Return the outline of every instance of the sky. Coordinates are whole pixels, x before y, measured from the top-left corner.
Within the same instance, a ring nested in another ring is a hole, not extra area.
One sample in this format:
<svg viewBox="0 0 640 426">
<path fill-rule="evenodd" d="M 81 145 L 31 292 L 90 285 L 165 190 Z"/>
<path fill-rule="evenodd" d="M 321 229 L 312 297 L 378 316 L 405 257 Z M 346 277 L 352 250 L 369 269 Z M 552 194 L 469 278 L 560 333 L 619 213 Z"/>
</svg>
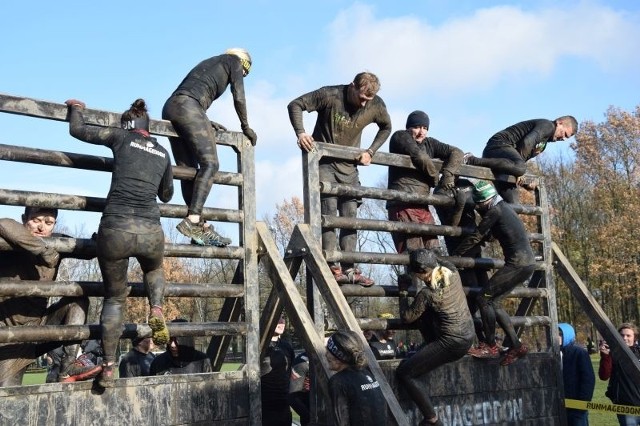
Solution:
<svg viewBox="0 0 640 426">
<path fill-rule="evenodd" d="M 0 93 L 62 103 L 69 98 L 81 99 L 90 108 L 122 112 L 139 96 L 147 101 L 152 118 L 160 118 L 162 105 L 190 69 L 199 62 L 232 47 L 245 47 L 254 59 L 250 75 L 245 78 L 249 123 L 259 136 L 255 154 L 258 221 L 273 214 L 276 205 L 294 196 L 302 197 L 302 161 L 285 107 L 293 98 L 326 85 L 348 84 L 359 71 L 375 72 L 381 81 L 380 93 L 391 116 L 394 131 L 403 129 L 407 114 L 419 108 L 430 115 L 429 136 L 479 155 L 490 135 L 521 120 L 574 115 L 580 123 L 586 120 L 601 122 L 609 105 L 632 111 L 640 102 L 640 1 L 491 1 L 469 0 L 360 1 L 326 0 L 319 2 L 249 0 L 242 2 L 184 1 L 127 2 L 116 0 L 103 4 L 72 0 L 65 2 L 1 2 Z M 109 188 L 110 174 L 2 161 L 0 165 L 0 188 L 105 197 Z M 68 135 L 68 124 L 0 113 L 0 143 L 105 156 L 111 156 L 109 149 L 80 142 Z M 100 214 L 63 211 L 59 222 L 78 234 L 96 231 Z M 228 90 L 208 111 L 209 117 L 233 130 L 241 130 Z M 206 207 L 237 208 L 236 190 L 214 185 Z M 380 166 L 360 167 L 362 184 L 373 187 L 383 181 L 387 171 Z M 235 155 L 220 147 L 221 171 L 235 171 Z M 569 143 L 552 144 L 543 155 L 570 155 Z M 21 208 L 0 205 L 0 217 L 19 217 Z M 363 149 L 370 145 L 377 128 L 369 126 L 363 134 Z M 313 128 L 315 113 L 305 113 L 305 125 L 310 133 Z M 224 225 L 220 228 L 237 243 L 237 231 Z M 172 203 L 182 204 L 178 181 Z M 160 137 L 160 142 L 169 149 L 168 141 Z M 388 152 L 388 141 L 381 150 Z"/>
</svg>

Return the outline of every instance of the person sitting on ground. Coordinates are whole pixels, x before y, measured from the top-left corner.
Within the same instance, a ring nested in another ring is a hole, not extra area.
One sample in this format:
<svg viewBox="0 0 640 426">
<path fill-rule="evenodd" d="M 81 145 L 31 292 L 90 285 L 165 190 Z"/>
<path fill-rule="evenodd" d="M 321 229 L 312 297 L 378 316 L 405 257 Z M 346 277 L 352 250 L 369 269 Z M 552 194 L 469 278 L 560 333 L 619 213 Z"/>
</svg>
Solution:
<svg viewBox="0 0 640 426">
<path fill-rule="evenodd" d="M 178 137 L 168 137 L 177 166 L 191 167 L 196 169 L 195 180 L 182 180 L 181 185 L 183 198 L 188 207 L 188 214 L 177 226 L 178 231 L 191 239 L 192 243 L 200 245 L 211 245 L 221 247 L 229 245 L 231 240 L 220 235 L 202 217 L 203 208 L 214 182 L 215 177 L 219 169 L 219 161 L 216 146 L 216 132 L 227 128 L 210 120 L 205 112 L 230 86 L 234 105 L 243 133 L 254 147 L 257 141 L 256 133 L 249 127 L 243 79 L 248 75 L 252 65 L 252 58 L 244 48 L 230 48 L 220 55 L 203 60 L 191 70 L 164 104 L 162 118 L 170 121 Z"/>
<path fill-rule="evenodd" d="M 61 256 L 50 244 L 46 238 L 63 235 L 53 233 L 59 211 L 55 208 L 26 206 L 21 223 L 9 218 L 0 218 L 0 237 L 13 247 L 13 251 L 3 253 L 0 257 L 0 279 L 15 281 L 28 280 L 53 281 L 56 279 Z M 0 298 L 0 327 L 55 325 L 85 325 L 89 301 L 87 297 L 63 297 L 48 307 L 48 297 L 19 296 Z M 23 376 L 28 366 L 40 356 L 56 348 L 60 342 L 50 343 L 14 343 L 0 344 L 0 387 L 21 385 Z M 61 360 L 60 373 L 64 375 L 75 359 L 79 349 L 79 343 L 64 346 L 64 355 Z"/>
<path fill-rule="evenodd" d="M 625 370 L 619 361 L 613 358 L 608 344 L 603 341 L 599 347 L 600 351 L 599 376 L 600 380 L 609 380 L 605 395 L 610 399 L 612 403 L 616 404 L 639 407 L 640 405 L 640 384 L 635 381 Z M 630 349 L 635 359 L 640 362 L 640 348 L 637 343 L 638 333 L 637 327 L 632 323 L 622 323 L 617 329 L 624 342 Z M 640 416 L 621 414 L 617 414 L 617 416 L 620 426 L 640 425 Z"/>
<path fill-rule="evenodd" d="M 414 111 L 407 117 L 406 130 L 398 130 L 391 136 L 389 153 L 409 155 L 415 169 L 410 169 L 393 165 L 389 167 L 387 189 L 403 191 L 415 195 L 429 195 L 432 188 L 438 186 L 444 189 L 450 189 L 454 187 L 455 178 L 463 159 L 463 153 L 459 148 L 443 143 L 436 139 L 428 136 L 430 122 L 429 117 L 424 111 Z M 428 205 L 422 205 L 393 200 L 389 200 L 386 204 L 389 220 L 409 223 L 436 224 Z M 391 234 L 398 253 L 424 248 L 438 248 L 438 236 L 422 235 L 412 235 L 401 232 L 392 232 Z M 439 172 L 431 159 L 439 159 L 443 161 L 442 168 Z"/>
<path fill-rule="evenodd" d="M 562 141 L 576 134 L 578 127 L 577 120 L 572 116 L 562 116 L 553 121 L 545 119 L 534 119 L 517 123 L 493 135 L 486 144 L 481 158 L 474 157 L 471 153 L 465 154 L 465 164 L 487 167 L 492 169 L 497 178 L 505 177 L 501 175 L 512 175 L 516 177 L 519 184 L 528 189 L 534 189 L 533 184 L 521 178 L 526 172 L 526 162 L 543 152 L 549 142 Z M 496 181 L 496 188 L 503 199 L 509 203 L 519 203 L 517 185 L 504 181 Z"/>
<path fill-rule="evenodd" d="M 361 148 L 361 138 L 363 129 L 371 123 L 378 124 L 378 130 L 369 148 L 363 151 L 353 160 L 337 160 L 326 157 L 320 160 L 319 171 L 319 181 L 359 186 L 360 184 L 357 165 L 369 166 L 375 153 L 382 146 L 391 133 L 391 121 L 384 102 L 377 94 L 380 88 L 380 82 L 375 74 L 368 72 L 360 72 L 349 85 L 326 86 L 298 97 L 289 103 L 288 110 L 290 120 L 296 134 L 297 144 L 302 151 L 310 152 L 315 149 L 315 141 L 350 147 Z M 335 216 L 339 213 L 341 217 L 356 218 L 361 199 L 353 196 L 339 196 L 322 194 L 321 199 L 321 215 Z M 363 275 L 353 263 L 344 261 L 340 264 L 335 262 L 329 264 L 337 284 L 358 284 L 369 287 L 375 283 L 372 279 Z M 340 229 L 339 248 L 344 252 L 354 252 L 357 244 L 357 229 Z M 337 249 L 336 232 L 335 228 L 322 228 L 322 249 L 333 251 Z M 302 112 L 318 112 L 313 134 L 308 134 L 305 130 Z"/>
<path fill-rule="evenodd" d="M 119 365 L 119 377 L 122 378 L 145 376 L 150 376 L 150 367 L 156 356 L 150 351 L 153 346 L 153 340 L 149 337 L 138 337 L 131 339 L 132 349 L 121 358 Z"/>
<path fill-rule="evenodd" d="M 424 417 L 420 425 L 441 425 L 427 391 L 419 378 L 440 366 L 463 357 L 472 345 L 475 334 L 473 320 L 469 311 L 459 275 L 454 265 L 438 258 L 432 250 L 421 249 L 410 252 L 409 270 L 413 277 L 405 275 L 399 277 L 398 282 L 400 293 L 400 311 L 403 322 L 410 323 L 418 322 L 421 332 L 425 338 L 425 345 L 409 358 L 402 361 L 396 371 L 399 383 L 408 393 Z M 407 291 L 414 277 L 422 281 L 426 284 L 415 296 L 413 303 L 409 306 L 407 298 Z"/>
<path fill-rule="evenodd" d="M 387 426 L 386 415 L 386 403 L 378 382 L 366 367 L 367 363 L 364 352 L 363 339 L 356 332 L 348 330 L 339 330 L 331 335 L 327 341 L 326 348 L 326 358 L 329 365 L 329 369 L 336 372 L 329 380 L 329 392 L 333 409 L 333 420 L 336 425 L 347 426 Z"/>
<path fill-rule="evenodd" d="M 478 181 L 474 186 L 472 194 L 476 207 L 482 218 L 475 232 L 466 236 L 452 253 L 453 256 L 465 256 L 491 236 L 495 237 L 501 246 L 504 257 L 504 267 L 495 272 L 482 289 L 476 294 L 476 301 L 481 314 L 485 341 L 481 341 L 479 346 L 470 350 L 469 354 L 477 358 L 499 358 L 500 351 L 495 339 L 496 321 L 500 324 L 506 335 L 509 342 L 509 350 L 499 364 L 506 366 L 527 354 L 528 348 L 519 339 L 512 324 L 510 316 L 502 307 L 502 299 L 516 287 L 530 278 L 535 268 L 535 259 L 524 224 L 510 204 L 503 201 L 492 184 L 486 181 Z"/>
<path fill-rule="evenodd" d="M 117 348 L 123 325 L 123 310 L 129 290 L 127 283 L 128 266 L 130 257 L 136 257 L 142 270 L 150 307 L 149 325 L 153 333 L 152 338 L 157 345 L 165 345 L 170 338 L 162 310 L 164 296 L 165 280 L 162 265 L 164 258 L 164 234 L 160 220 L 160 212 L 156 197 L 166 203 L 173 197 L 173 174 L 168 152 L 149 133 L 149 121 L 145 100 L 137 99 L 121 117 L 121 128 L 91 126 L 86 124 L 83 115 L 84 103 L 74 99 L 66 100 L 69 111 L 69 131 L 73 137 L 89 143 L 107 146 L 113 151 L 114 161 L 111 184 L 100 223 L 97 239 L 97 254 L 105 288 L 105 295 L 100 321 L 102 332 L 102 343 L 105 354 L 101 372 L 97 381 L 99 386 L 108 387 L 113 385 Z"/>
<path fill-rule="evenodd" d="M 198 373 L 206 373 L 212 371 L 211 362 L 205 353 L 195 349 L 195 342 L 193 336 L 183 336 L 179 337 L 174 337 L 167 343 L 165 352 L 155 357 L 150 367 L 149 375 L 191 374 Z M 184 319 L 174 319 L 171 323 L 183 323 L 188 321 Z"/>
<path fill-rule="evenodd" d="M 562 367 L 564 391 L 565 398 L 590 402 L 593 396 L 595 384 L 595 376 L 590 357 L 586 349 L 578 345 L 575 340 L 575 330 L 569 323 L 559 323 L 559 344 L 561 348 Z M 566 408 L 567 426 L 588 426 L 588 410 Z"/>
</svg>

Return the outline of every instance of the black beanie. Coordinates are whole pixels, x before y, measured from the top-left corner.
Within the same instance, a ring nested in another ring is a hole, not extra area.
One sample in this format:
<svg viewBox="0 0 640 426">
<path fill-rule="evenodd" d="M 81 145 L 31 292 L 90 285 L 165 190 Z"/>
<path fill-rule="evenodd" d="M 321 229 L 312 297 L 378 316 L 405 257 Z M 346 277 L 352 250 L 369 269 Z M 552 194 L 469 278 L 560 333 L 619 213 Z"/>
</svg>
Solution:
<svg viewBox="0 0 640 426">
<path fill-rule="evenodd" d="M 411 113 L 410 113 L 407 119 L 406 126 L 407 129 L 413 127 L 425 126 L 428 130 L 430 122 L 429 117 L 426 113 L 422 111 L 417 110 Z"/>
</svg>

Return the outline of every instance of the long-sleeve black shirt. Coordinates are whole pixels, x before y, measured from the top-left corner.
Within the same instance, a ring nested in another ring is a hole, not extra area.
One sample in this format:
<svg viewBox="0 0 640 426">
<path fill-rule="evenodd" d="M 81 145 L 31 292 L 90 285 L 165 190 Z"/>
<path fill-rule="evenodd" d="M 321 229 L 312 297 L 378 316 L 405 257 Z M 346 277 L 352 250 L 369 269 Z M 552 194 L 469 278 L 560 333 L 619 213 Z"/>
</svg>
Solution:
<svg viewBox="0 0 640 426">
<path fill-rule="evenodd" d="M 374 153 L 382 146 L 391 133 L 391 120 L 383 100 L 377 95 L 362 108 L 349 105 L 348 100 L 349 85 L 339 85 L 335 86 L 326 86 L 303 95 L 290 102 L 288 106 L 289 118 L 296 134 L 305 133 L 302 111 L 310 112 L 317 111 L 318 115 L 312 136 L 316 141 L 351 147 L 360 147 L 362 131 L 369 124 L 376 123 L 379 129 L 372 143 L 369 147 Z M 356 166 L 351 163 L 336 162 L 338 170 L 346 174 Z"/>
<path fill-rule="evenodd" d="M 498 240 L 503 252 L 505 263 L 517 266 L 525 266 L 532 265 L 535 261 L 534 255 L 529 241 L 528 234 L 521 220 L 510 205 L 501 199 L 499 202 L 495 203 L 486 211 L 482 213 L 482 219 L 478 225 L 477 229 L 473 234 L 467 235 L 453 253 L 454 256 L 466 254 L 469 250 L 481 243 L 488 237 L 490 233 Z"/>
<path fill-rule="evenodd" d="M 367 370 L 357 370 L 350 367 L 333 375 L 329 380 L 329 390 L 334 412 L 334 423 L 339 426 L 358 426 L 362 425 L 379 426 L 386 425 L 386 402 L 378 383 Z"/>
<path fill-rule="evenodd" d="M 493 135 L 488 142 L 485 148 L 487 150 L 508 146 L 515 148 L 522 157 L 525 162 L 541 153 L 546 148 L 547 142 L 552 141 L 556 128 L 556 124 L 552 121 L 545 119 L 534 119 L 517 123 Z"/>
<path fill-rule="evenodd" d="M 432 187 L 436 187 L 439 172 L 431 159 L 439 159 L 443 161 L 442 172 L 447 171 L 453 174 L 457 174 L 463 159 L 463 153 L 459 148 L 443 143 L 433 137 L 427 137 L 420 143 L 414 140 L 409 130 L 395 131 L 391 138 L 389 149 L 390 153 L 402 154 L 410 156 L 415 169 L 410 169 L 394 166 L 389 166 L 388 179 L 388 189 L 399 190 L 418 195 L 428 195 Z M 398 205 L 401 202 L 389 201 L 387 207 Z"/>
<path fill-rule="evenodd" d="M 202 61 L 191 70 L 179 85 L 172 95 L 185 95 L 197 100 L 205 111 L 210 107 L 212 103 L 222 95 L 230 85 L 235 109 L 243 129 L 248 126 L 246 102 L 244 89 L 243 70 L 241 61 L 236 55 L 224 54 L 215 56 Z"/>
<path fill-rule="evenodd" d="M 168 202 L 173 194 L 173 178 L 170 158 L 166 149 L 159 144 L 156 139 L 139 133 L 118 128 L 108 127 L 104 128 L 85 124 L 81 109 L 73 106 L 70 113 L 70 134 L 78 139 L 94 144 L 105 145 L 113 151 L 114 162 L 111 185 L 107 198 L 106 206 L 103 212 L 103 216 L 137 217 L 144 218 L 159 222 L 160 214 L 156 199 L 156 195 L 164 202 Z"/>
</svg>

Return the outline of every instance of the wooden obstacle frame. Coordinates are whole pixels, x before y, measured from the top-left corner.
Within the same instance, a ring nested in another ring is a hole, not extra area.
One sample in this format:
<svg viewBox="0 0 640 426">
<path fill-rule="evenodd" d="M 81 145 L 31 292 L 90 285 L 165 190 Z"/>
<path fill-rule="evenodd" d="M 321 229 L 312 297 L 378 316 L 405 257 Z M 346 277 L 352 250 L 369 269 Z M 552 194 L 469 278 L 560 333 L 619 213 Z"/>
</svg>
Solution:
<svg viewBox="0 0 640 426">
<path fill-rule="evenodd" d="M 367 329 L 407 329 L 399 319 L 356 318 L 347 303 L 347 297 L 398 297 L 397 285 L 378 285 L 368 288 L 352 285 L 337 286 L 326 261 L 345 261 L 389 265 L 407 265 L 407 254 L 325 251 L 319 244 L 322 226 L 383 232 L 400 231 L 425 235 L 463 235 L 471 230 L 451 226 L 402 224 L 383 220 L 348 219 L 321 215 L 320 194 L 346 195 L 381 200 L 400 200 L 431 205 L 446 205 L 452 201 L 436 194 L 423 197 L 385 189 L 339 185 L 319 181 L 318 164 L 323 157 L 353 161 L 359 150 L 319 143 L 316 150 L 302 155 L 305 213 L 305 223 L 296 226 L 284 254 L 280 253 L 265 223 L 256 222 L 254 148 L 239 132 L 219 132 L 219 144 L 231 148 L 237 155 L 238 172 L 219 172 L 214 183 L 238 187 L 238 210 L 204 208 L 204 219 L 239 224 L 239 246 L 219 248 L 166 243 L 165 256 L 232 259 L 239 261 L 232 283 L 211 285 L 169 282 L 166 296 L 189 297 L 222 297 L 225 301 L 217 323 L 169 324 L 172 335 L 210 336 L 207 353 L 216 373 L 136 378 L 117 380 L 115 388 L 99 393 L 90 382 L 48 384 L 0 389 L 0 424 L 128 424 L 140 421 L 152 425 L 210 424 L 260 424 L 260 354 L 264 353 L 281 312 L 285 311 L 311 359 L 313 372 L 312 403 L 312 424 L 330 424 L 326 384 L 331 374 L 324 356 L 324 318 L 327 312 L 337 327 L 359 331 Z M 480 361 L 467 357 L 439 368 L 422 379 L 445 425 L 464 424 L 558 425 L 565 422 L 557 327 L 554 268 L 611 346 L 614 354 L 640 379 L 640 370 L 617 332 L 561 252 L 551 241 L 549 210 L 544 183 L 541 179 L 535 193 L 535 205 L 513 206 L 519 214 L 536 217 L 536 228 L 529 238 L 537 245 L 538 265 L 526 287 L 517 287 L 508 297 L 520 300 L 512 320 L 520 334 L 533 327 L 542 328 L 545 344 L 511 366 L 501 367 L 497 361 Z M 388 406 L 387 424 L 415 425 L 422 417 L 394 377 L 399 360 L 378 361 L 366 347 L 370 369 L 382 387 Z M 0 145 L 0 160 L 111 172 L 112 159 L 64 152 Z M 37 205 L 72 210 L 102 211 L 104 199 L 81 196 L 0 189 L 0 204 L 20 206 Z M 16 283 L 0 282 L 0 296 L 103 296 L 100 282 L 24 282 Z M 49 340 L 72 341 L 99 337 L 99 326 L 95 325 L 23 327 L 18 330 L 0 329 L 0 343 Z M 0 94 L 0 111 L 64 122 L 68 113 L 64 105 Z M 90 239 L 55 238 L 50 242 L 61 254 L 80 257 L 95 253 L 95 245 Z M 241 371 L 219 372 L 233 336 L 243 336 L 245 358 Z M 496 258 L 449 258 L 458 268 L 500 268 L 504 263 Z M 119 114 L 87 109 L 84 116 L 89 125 L 119 126 Z M 374 158 L 375 167 L 413 167 L 408 157 L 380 152 Z M 259 313 L 258 266 L 259 261 L 273 286 L 263 310 Z M 493 174 L 487 169 L 464 165 L 459 173 L 463 176 L 493 180 Z M 184 205 L 159 205 L 164 218 L 183 218 L 187 213 Z M 143 324 L 126 324 L 121 338 L 149 335 L 150 330 Z M 174 135 L 169 122 L 152 121 L 151 132 L 158 136 Z M 175 179 L 193 179 L 196 170 L 173 166 Z M 294 281 L 298 274 L 307 274 L 306 300 L 300 295 Z M 145 297 L 141 283 L 132 283 L 131 297 Z M 0 252 L 12 248 L 0 239 Z"/>
</svg>

